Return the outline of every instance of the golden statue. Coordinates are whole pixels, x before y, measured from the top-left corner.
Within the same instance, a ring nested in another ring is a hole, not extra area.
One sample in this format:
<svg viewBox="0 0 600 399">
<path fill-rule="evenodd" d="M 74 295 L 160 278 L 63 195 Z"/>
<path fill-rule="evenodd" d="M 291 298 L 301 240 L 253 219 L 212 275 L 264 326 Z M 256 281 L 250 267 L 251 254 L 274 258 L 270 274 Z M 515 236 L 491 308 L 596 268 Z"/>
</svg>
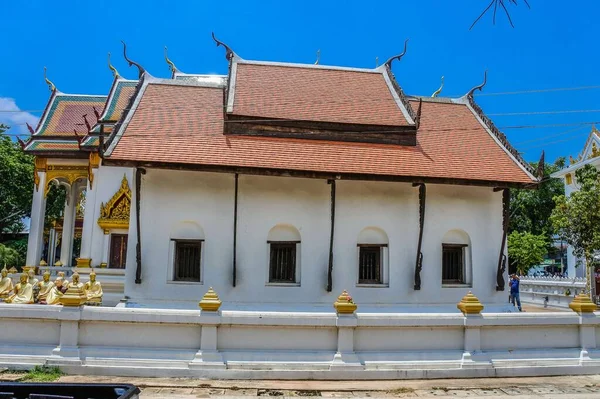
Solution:
<svg viewBox="0 0 600 399">
<path fill-rule="evenodd" d="M 46 304 L 47 302 L 47 298 L 50 292 L 54 287 L 54 283 L 50 280 L 50 273 L 47 269 L 43 275 L 43 280 L 39 283 L 38 302 L 38 303 L 42 304 Z"/>
<path fill-rule="evenodd" d="M 30 269 L 28 272 L 28 281 L 32 286 L 35 289 L 38 284 L 39 284 L 39 280 L 36 278 L 35 277 L 35 273 L 33 269 Z"/>
<path fill-rule="evenodd" d="M 72 287 L 77 289 L 82 290 L 84 285 L 84 284 L 79 281 L 80 276 L 79 275 L 76 271 L 72 276 L 72 282 L 67 285 L 67 289 Z"/>
<path fill-rule="evenodd" d="M 15 293 L 6 299 L 5 303 L 30 304 L 34 303 L 33 289 L 32 285 L 28 281 L 28 275 L 24 273 L 20 276 L 20 281 L 15 287 Z"/>
<path fill-rule="evenodd" d="M 6 298 L 10 295 L 14 288 L 12 280 L 8 275 L 8 271 L 6 268 L 6 264 L 2 270 L 1 269 L 0 288 L 0 298 L 2 299 Z"/>
<path fill-rule="evenodd" d="M 46 300 L 46 304 L 51 305 L 56 305 L 60 304 L 60 299 L 66 290 L 66 286 L 64 286 L 62 277 L 57 277 L 52 288 L 50 290 L 47 296 Z"/>
<path fill-rule="evenodd" d="M 92 270 L 89 276 L 90 280 L 84 285 L 84 290 L 87 298 L 87 302 L 90 302 L 96 304 L 101 304 L 102 300 L 103 293 L 101 285 L 96 279 L 96 273 Z"/>
</svg>

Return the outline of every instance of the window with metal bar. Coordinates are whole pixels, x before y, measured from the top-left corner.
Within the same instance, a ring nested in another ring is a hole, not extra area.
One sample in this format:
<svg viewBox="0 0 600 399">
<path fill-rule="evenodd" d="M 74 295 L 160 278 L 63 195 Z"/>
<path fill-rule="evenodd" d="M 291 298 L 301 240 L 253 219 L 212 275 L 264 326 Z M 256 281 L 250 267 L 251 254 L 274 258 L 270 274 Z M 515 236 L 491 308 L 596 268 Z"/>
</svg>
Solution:
<svg viewBox="0 0 600 399">
<path fill-rule="evenodd" d="M 270 244 L 269 283 L 296 283 L 296 242 L 270 242 Z"/>
<path fill-rule="evenodd" d="M 358 284 L 383 284 L 382 257 L 383 246 L 379 245 L 359 245 L 359 275 Z"/>
<path fill-rule="evenodd" d="M 178 281 L 201 282 L 201 264 L 202 240 L 175 240 L 174 281 Z"/>
<path fill-rule="evenodd" d="M 455 244 L 443 244 L 442 262 L 442 284 L 465 284 L 465 273 L 464 250 L 467 245 Z"/>
</svg>

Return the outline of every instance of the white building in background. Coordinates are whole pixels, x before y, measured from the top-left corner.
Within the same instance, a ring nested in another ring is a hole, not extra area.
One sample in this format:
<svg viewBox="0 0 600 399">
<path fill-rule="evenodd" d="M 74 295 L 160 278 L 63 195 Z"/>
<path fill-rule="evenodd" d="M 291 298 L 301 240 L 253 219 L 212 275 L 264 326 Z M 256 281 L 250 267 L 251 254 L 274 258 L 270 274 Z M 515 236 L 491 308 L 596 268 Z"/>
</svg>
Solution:
<svg viewBox="0 0 600 399">
<path fill-rule="evenodd" d="M 565 189 L 565 195 L 569 196 L 571 193 L 579 190 L 575 174 L 577 170 L 588 164 L 600 169 L 600 133 L 596 127 L 593 126 L 584 147 L 577 159 L 570 157 L 570 162 L 569 166 L 551 175 L 551 177 L 560 178 L 564 181 Z M 586 267 L 576 267 L 578 260 L 573 254 L 571 246 L 567 251 L 568 277 L 586 277 Z M 582 258 L 581 262 L 585 262 Z"/>
<path fill-rule="evenodd" d="M 507 273 L 505 268 L 509 189 L 533 187 L 539 179 L 473 100 L 474 88 L 461 98 L 406 97 L 391 70 L 395 57 L 376 69 L 250 61 L 243 60 L 226 46 L 229 75 L 184 75 L 168 60 L 173 73 L 170 79 L 155 78 L 139 66 L 138 80 L 123 79 L 113 67 L 115 78 L 108 96 L 65 95 L 49 83 L 53 92 L 46 111 L 25 150 L 36 156 L 36 176 L 27 266 L 38 266 L 42 260 L 45 195 L 50 184 L 62 185 L 68 190 L 60 260 L 84 273 L 89 267 L 100 268 L 99 274 L 124 276 L 127 306 L 194 307 L 210 286 L 215 289 L 227 307 L 263 309 L 314 309 L 330 305 L 344 288 L 349 291 L 364 310 L 386 307 L 398 309 L 453 309 L 467 291 L 473 291 L 488 309 L 505 306 Z M 86 191 L 81 250 L 72 265 L 73 220 L 76 201 L 82 189 Z"/>
</svg>

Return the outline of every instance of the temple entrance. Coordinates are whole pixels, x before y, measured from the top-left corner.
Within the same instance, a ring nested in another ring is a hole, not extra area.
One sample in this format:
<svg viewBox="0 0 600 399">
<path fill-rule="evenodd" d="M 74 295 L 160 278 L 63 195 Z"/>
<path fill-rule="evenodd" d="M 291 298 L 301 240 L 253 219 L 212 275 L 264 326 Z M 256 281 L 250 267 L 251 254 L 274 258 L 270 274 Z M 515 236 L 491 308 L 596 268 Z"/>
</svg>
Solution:
<svg viewBox="0 0 600 399">
<path fill-rule="evenodd" d="M 128 234 L 111 234 L 110 245 L 109 268 L 124 269 L 126 262 L 127 246 Z"/>
</svg>

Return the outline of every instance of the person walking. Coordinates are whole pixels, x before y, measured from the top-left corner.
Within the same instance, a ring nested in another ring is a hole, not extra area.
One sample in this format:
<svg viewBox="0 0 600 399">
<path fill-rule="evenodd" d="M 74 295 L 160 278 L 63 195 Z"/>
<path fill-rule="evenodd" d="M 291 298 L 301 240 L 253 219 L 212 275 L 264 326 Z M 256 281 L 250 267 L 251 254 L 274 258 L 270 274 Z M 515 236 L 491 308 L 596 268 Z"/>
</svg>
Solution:
<svg viewBox="0 0 600 399">
<path fill-rule="evenodd" d="M 519 311 L 522 311 L 521 302 L 520 303 L 519 285 L 520 281 L 518 276 L 516 274 L 512 274 L 511 279 L 509 283 L 510 287 L 510 295 L 512 302 L 513 306 L 518 306 Z M 516 301 L 516 305 L 515 304 Z"/>
</svg>

